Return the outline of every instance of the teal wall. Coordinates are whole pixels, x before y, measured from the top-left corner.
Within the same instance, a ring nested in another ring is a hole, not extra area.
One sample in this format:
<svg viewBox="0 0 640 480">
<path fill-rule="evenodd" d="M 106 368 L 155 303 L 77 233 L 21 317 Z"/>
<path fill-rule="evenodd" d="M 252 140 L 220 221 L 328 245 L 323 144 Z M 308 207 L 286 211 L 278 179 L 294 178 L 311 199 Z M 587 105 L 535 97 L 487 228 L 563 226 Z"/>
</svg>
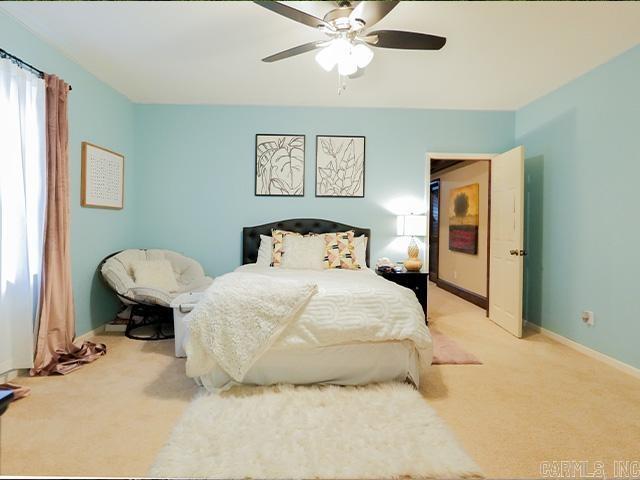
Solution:
<svg viewBox="0 0 640 480">
<path fill-rule="evenodd" d="M 640 308 L 637 302 L 640 268 L 640 255 L 637 245 L 640 238 L 640 224 L 638 220 L 640 161 L 638 138 L 640 134 L 640 45 L 516 112 L 515 130 L 516 142 L 526 147 L 526 239 L 527 243 L 525 315 L 528 320 L 571 339 L 636 367 L 640 367 Z M 591 309 L 595 314 L 595 326 L 589 328 L 581 323 L 580 312 Z"/>
<path fill-rule="evenodd" d="M 398 259 L 406 254 L 407 245 L 397 238 L 395 210 L 410 209 L 412 204 L 425 204 L 425 160 L 427 152 L 501 152 L 514 145 L 514 112 L 478 112 L 390 109 L 356 109 L 137 105 L 136 110 L 136 161 L 139 174 L 135 200 L 140 213 L 138 217 L 138 244 L 178 250 L 201 261 L 208 272 L 217 275 L 230 271 L 241 263 L 241 227 L 289 218 L 304 217 L 325 218 L 372 229 L 371 261 L 383 255 Z M 254 197 L 255 133 L 293 133 L 306 135 L 305 197 L 292 198 Z M 365 198 L 315 198 L 315 138 L 316 134 L 366 135 Z"/>
<path fill-rule="evenodd" d="M 71 238 L 73 283 L 76 311 L 76 332 L 80 335 L 112 319 L 117 304 L 100 283 L 94 272 L 98 263 L 106 254 L 130 245 L 134 227 L 134 190 L 135 178 L 134 165 L 133 106 L 128 99 L 103 83 L 27 30 L 4 12 L 0 11 L 0 47 L 45 71 L 56 74 L 74 87 L 69 98 L 69 146 L 71 185 Z M 80 208 L 80 169 L 82 141 L 88 141 L 121 153 L 125 156 L 125 207 L 122 211 Z"/>
</svg>

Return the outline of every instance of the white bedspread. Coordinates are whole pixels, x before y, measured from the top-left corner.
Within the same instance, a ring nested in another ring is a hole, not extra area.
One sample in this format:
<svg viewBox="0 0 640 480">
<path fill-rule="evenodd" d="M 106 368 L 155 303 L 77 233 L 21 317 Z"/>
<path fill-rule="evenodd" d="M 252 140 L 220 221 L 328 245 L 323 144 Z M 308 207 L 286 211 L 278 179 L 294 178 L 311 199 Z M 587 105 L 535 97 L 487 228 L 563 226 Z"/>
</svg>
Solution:
<svg viewBox="0 0 640 480">
<path fill-rule="evenodd" d="M 299 285 L 317 285 L 317 293 L 311 296 L 300 312 L 278 335 L 270 345 L 270 349 L 290 350 L 367 342 L 409 341 L 415 345 L 422 365 L 426 366 L 431 363 L 431 339 L 424 321 L 424 313 L 417 299 L 412 291 L 381 278 L 371 271 L 366 269 L 356 271 L 340 270 L 313 271 L 263 267 L 252 264 L 240 267 L 234 272 L 217 278 L 210 290 L 221 280 L 235 278 L 233 283 L 246 281 L 246 299 L 252 296 L 251 278 L 246 273 L 257 274 L 263 278 L 280 279 L 292 281 Z M 211 372 L 217 362 L 195 338 L 191 337 L 187 343 L 187 374 L 193 378 Z M 185 320 L 190 323 L 198 310 L 202 322 L 214 312 L 211 304 L 202 303 L 202 310 L 199 305 Z"/>
</svg>

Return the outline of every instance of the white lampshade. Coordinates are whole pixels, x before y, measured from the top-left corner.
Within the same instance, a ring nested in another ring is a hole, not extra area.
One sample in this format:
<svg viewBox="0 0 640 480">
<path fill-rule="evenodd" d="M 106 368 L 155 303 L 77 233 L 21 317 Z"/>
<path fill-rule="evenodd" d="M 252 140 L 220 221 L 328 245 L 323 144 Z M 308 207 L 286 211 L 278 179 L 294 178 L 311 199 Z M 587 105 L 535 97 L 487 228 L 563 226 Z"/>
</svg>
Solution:
<svg viewBox="0 0 640 480">
<path fill-rule="evenodd" d="M 357 72 L 358 67 L 355 59 L 353 55 L 349 54 L 341 59 L 338 64 L 338 71 L 340 75 L 345 76 L 351 75 Z"/>
<path fill-rule="evenodd" d="M 352 47 L 350 42 L 343 38 L 339 38 L 333 40 L 317 54 L 315 58 L 318 64 L 326 71 L 330 71 L 334 68 L 336 64 L 341 65 L 344 63 L 343 70 L 350 70 L 350 62 L 346 59 L 351 56 L 351 51 Z M 356 63 L 354 59 L 352 63 Z"/>
<path fill-rule="evenodd" d="M 397 217 L 397 234 L 401 236 L 426 236 L 427 219 L 426 215 L 401 215 Z"/>
<path fill-rule="evenodd" d="M 337 60 L 331 47 L 332 46 L 327 46 L 318 52 L 315 57 L 316 61 L 325 71 L 329 72 L 336 66 Z"/>
<path fill-rule="evenodd" d="M 374 54 L 370 48 L 364 44 L 356 44 L 352 50 L 352 54 L 354 57 L 358 68 L 364 68 L 370 63 L 373 58 Z"/>
</svg>

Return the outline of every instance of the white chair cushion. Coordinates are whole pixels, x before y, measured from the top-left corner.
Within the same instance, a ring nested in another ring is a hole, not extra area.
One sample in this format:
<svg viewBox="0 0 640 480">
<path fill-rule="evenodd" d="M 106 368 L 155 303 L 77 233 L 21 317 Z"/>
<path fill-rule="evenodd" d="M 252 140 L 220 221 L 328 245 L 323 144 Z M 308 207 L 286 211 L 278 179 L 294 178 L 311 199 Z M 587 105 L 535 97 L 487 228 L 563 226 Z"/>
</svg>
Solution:
<svg viewBox="0 0 640 480">
<path fill-rule="evenodd" d="M 136 286 L 151 288 L 167 292 L 175 292 L 179 289 L 171 263 L 167 260 L 146 260 L 144 261 L 137 261 L 132 263 L 132 272 Z"/>
</svg>

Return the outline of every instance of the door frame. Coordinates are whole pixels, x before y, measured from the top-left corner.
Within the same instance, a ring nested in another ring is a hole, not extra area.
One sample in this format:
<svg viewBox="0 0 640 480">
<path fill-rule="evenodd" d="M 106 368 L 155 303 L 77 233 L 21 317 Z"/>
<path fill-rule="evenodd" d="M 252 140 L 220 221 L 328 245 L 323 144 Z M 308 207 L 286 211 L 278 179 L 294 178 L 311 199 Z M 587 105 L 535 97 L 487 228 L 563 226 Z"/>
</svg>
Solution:
<svg viewBox="0 0 640 480">
<path fill-rule="evenodd" d="M 440 227 L 440 214 L 441 192 L 441 181 L 439 177 L 435 179 L 431 179 L 429 185 L 428 198 L 429 196 L 429 210 L 428 214 L 429 218 L 429 235 L 427 244 L 429 247 L 429 252 L 431 252 L 431 236 L 432 232 L 430 231 L 431 219 L 431 194 L 433 190 L 432 184 L 437 183 L 438 187 L 438 218 L 437 225 L 438 231 Z M 435 274 L 435 278 L 428 278 L 432 281 L 436 282 L 439 277 L 439 245 L 437 250 L 438 254 L 436 255 L 434 268 Z M 431 257 L 429 254 L 429 262 L 427 265 L 427 270 L 430 274 L 430 267 Z M 438 243 L 439 241 L 439 231 L 438 232 Z"/>
<path fill-rule="evenodd" d="M 494 153 L 456 153 L 428 152 L 426 156 L 426 176 L 430 185 L 431 177 L 430 167 L 432 159 L 454 160 L 475 161 L 488 161 L 489 170 L 488 191 L 488 211 L 487 234 L 487 262 L 486 285 L 486 297 L 487 301 L 486 310 L 486 317 L 489 318 L 490 292 L 490 246 L 491 218 L 491 159 L 500 154 Z M 430 200 L 430 189 L 425 188 L 425 199 Z M 427 227 L 426 238 L 429 239 L 429 222 L 427 222 Z M 427 263 L 429 260 L 430 251 L 427 247 Z"/>
</svg>

